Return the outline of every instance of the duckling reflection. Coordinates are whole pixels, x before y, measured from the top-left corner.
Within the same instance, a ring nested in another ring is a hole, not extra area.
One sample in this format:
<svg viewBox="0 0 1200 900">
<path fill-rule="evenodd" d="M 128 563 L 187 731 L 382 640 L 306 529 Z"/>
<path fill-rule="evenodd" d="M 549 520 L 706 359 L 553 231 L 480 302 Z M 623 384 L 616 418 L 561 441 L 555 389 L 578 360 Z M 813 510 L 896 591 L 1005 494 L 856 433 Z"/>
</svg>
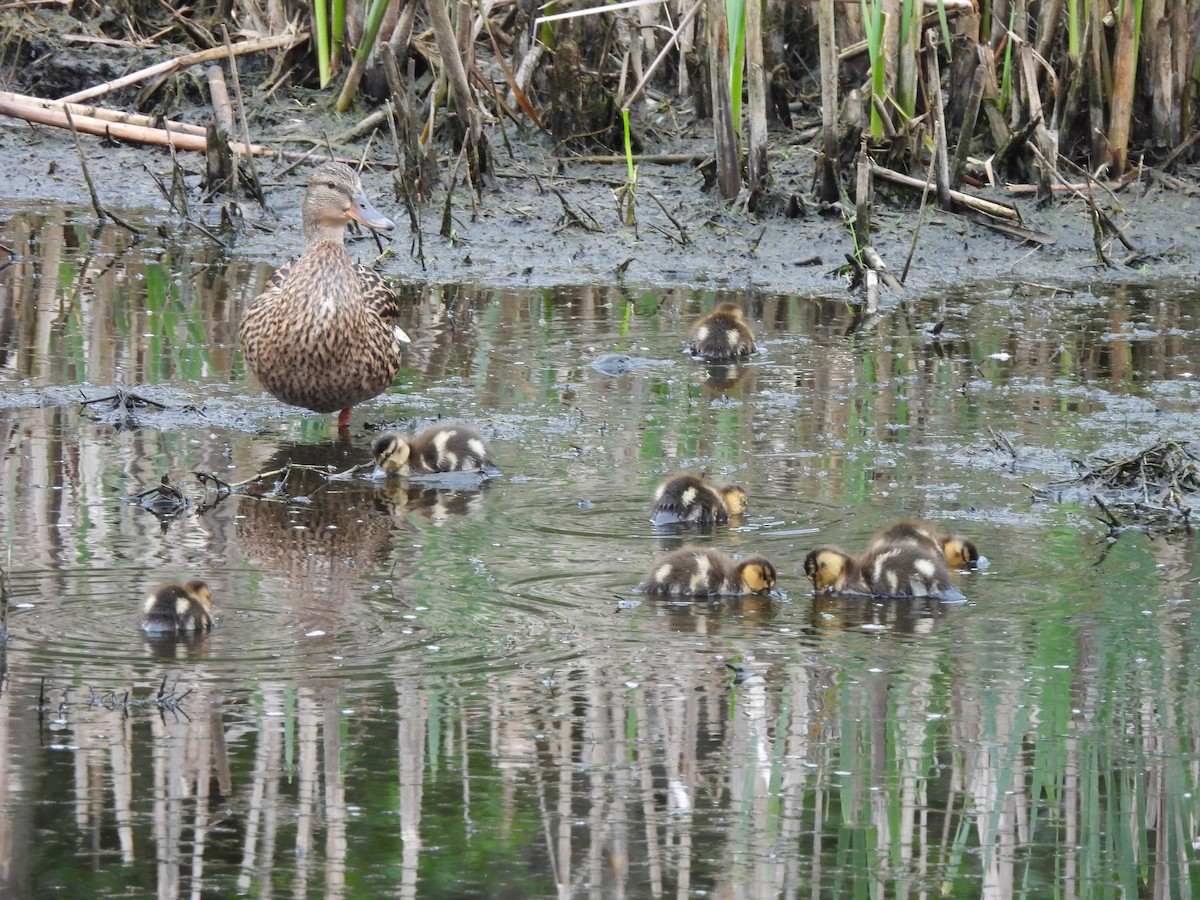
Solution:
<svg viewBox="0 0 1200 900">
<path fill-rule="evenodd" d="M 915 598 L 909 603 L 897 603 L 889 599 L 847 594 L 815 594 L 812 600 L 811 617 L 812 632 L 818 634 L 831 634 L 840 631 L 877 631 L 904 634 L 928 634 L 934 631 L 939 620 L 946 615 L 951 607 L 931 598 Z"/>
<path fill-rule="evenodd" d="M 709 366 L 705 369 L 707 376 L 704 382 L 704 387 L 709 395 L 721 395 L 728 392 L 740 383 L 746 376 L 747 366 L 722 364 Z"/>
<path fill-rule="evenodd" d="M 449 487 L 389 478 L 377 487 L 374 495 L 375 509 L 391 517 L 401 517 L 410 512 L 416 512 L 434 525 L 441 526 L 454 517 L 481 514 L 484 508 L 484 492 L 490 488 L 489 481 L 480 481 L 477 485 Z"/>
</svg>

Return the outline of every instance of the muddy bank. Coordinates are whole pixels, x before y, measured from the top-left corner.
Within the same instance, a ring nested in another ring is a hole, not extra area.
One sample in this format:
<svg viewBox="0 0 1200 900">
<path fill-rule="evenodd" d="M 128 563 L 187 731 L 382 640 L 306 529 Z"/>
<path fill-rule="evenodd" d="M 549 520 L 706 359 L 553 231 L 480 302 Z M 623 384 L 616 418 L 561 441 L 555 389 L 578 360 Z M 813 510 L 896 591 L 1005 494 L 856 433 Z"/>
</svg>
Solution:
<svg viewBox="0 0 1200 900">
<path fill-rule="evenodd" d="M 613 192 L 627 180 L 624 164 L 585 164 L 554 159 L 543 135 L 509 132 L 508 145 L 495 136 L 495 177 L 479 198 L 460 186 L 454 198 L 452 238 L 439 235 L 445 192 L 440 186 L 433 203 L 421 210 L 421 259 L 391 172 L 381 166 L 363 176 L 368 191 L 399 225 L 383 270 L 397 279 L 507 286 L 612 283 L 623 277 L 631 286 L 692 286 L 851 297 L 841 268 L 854 248 L 849 230 L 838 215 L 817 213 L 811 202 L 814 151 L 777 133 L 772 170 L 779 198 L 798 196 L 810 206 L 800 217 L 757 216 L 729 210 L 715 194 L 704 192 L 702 174 L 692 163 L 640 165 L 636 227 L 623 224 Z M 1070 283 L 1125 282 L 1195 275 L 1200 257 L 1197 199 L 1162 189 L 1149 174 L 1102 203 L 1140 255 L 1135 257 L 1115 239 L 1105 238 L 1106 253 L 1119 264 L 1110 269 L 1098 265 L 1087 205 L 1067 199 L 1040 209 L 1032 198 L 1016 200 L 1026 225 L 1053 236 L 1055 244 L 1039 249 L 937 209 L 927 210 L 907 281 L 909 296 L 971 281 Z M 79 160 L 68 133 L 5 119 L 0 124 L 0 214 L 19 205 L 64 206 L 82 223 L 94 219 Z M 170 182 L 171 159 L 165 150 L 104 144 L 84 136 L 86 157 L 102 202 L 155 231 L 177 232 L 187 227 L 158 191 L 149 171 Z M 279 177 L 283 164 L 259 160 L 269 208 L 242 200 L 243 227 L 228 239 L 237 252 L 276 261 L 295 254 L 302 247 L 297 214 L 306 175 L 304 167 Z M 877 204 L 872 233 L 874 244 L 895 273 L 903 269 L 918 216 L 916 194 L 898 188 L 887 204 Z M 215 228 L 220 222 L 220 206 L 198 202 L 203 160 L 198 154 L 179 155 L 193 196 L 191 215 Z M 694 139 L 656 148 L 655 152 L 702 153 L 709 139 L 699 129 Z M 1012 194 L 994 190 L 992 197 L 1012 202 Z"/>
</svg>

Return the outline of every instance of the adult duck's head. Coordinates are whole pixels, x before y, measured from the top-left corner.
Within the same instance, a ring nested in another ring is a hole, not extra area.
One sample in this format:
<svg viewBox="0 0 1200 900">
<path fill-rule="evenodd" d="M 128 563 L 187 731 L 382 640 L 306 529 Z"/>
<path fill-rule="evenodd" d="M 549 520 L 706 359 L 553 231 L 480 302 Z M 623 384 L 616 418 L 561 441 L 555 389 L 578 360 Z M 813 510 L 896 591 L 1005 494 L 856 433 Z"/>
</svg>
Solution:
<svg viewBox="0 0 1200 900">
<path fill-rule="evenodd" d="M 375 231 L 392 231 L 395 227 L 394 223 L 375 209 L 366 196 L 357 173 L 346 164 L 335 162 L 328 162 L 315 169 L 310 176 L 302 209 L 304 235 L 308 241 L 328 239 L 342 241 L 346 224 L 353 220 Z"/>
</svg>

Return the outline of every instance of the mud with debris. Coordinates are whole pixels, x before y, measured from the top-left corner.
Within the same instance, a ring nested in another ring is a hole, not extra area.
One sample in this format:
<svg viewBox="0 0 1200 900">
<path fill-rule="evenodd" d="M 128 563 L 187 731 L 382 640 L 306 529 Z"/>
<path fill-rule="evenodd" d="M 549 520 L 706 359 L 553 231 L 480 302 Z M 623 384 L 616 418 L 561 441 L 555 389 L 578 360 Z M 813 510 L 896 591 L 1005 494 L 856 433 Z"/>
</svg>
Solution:
<svg viewBox="0 0 1200 900">
<path fill-rule="evenodd" d="M 384 273 L 400 280 L 519 286 L 626 282 L 631 285 L 720 287 L 853 298 L 844 269 L 854 242 L 840 212 L 817 210 L 812 199 L 814 148 L 776 131 L 771 160 L 776 215 L 756 215 L 731 207 L 705 188 L 702 170 L 694 163 L 641 163 L 637 174 L 635 224 L 625 225 L 614 192 L 628 183 L 624 163 L 585 163 L 554 157 L 551 141 L 537 132 L 512 129 L 491 134 L 494 170 L 478 192 L 460 184 L 453 197 L 450 237 L 441 236 L 445 187 L 420 212 L 420 239 L 410 228 L 387 153 L 374 141 L 364 179 L 367 190 L 400 226 L 390 244 L 396 255 L 383 261 Z M 1051 236 L 1055 243 L 1038 248 L 936 208 L 926 209 L 905 286 L 910 295 L 977 280 L 1061 283 L 1132 282 L 1195 274 L 1200 260 L 1200 228 L 1196 198 L 1165 188 L 1148 169 L 1115 194 L 1096 197 L 1134 249 L 1107 235 L 1102 243 L 1112 267 L 1099 263 L 1087 204 L 1068 196 L 1040 209 L 1035 200 L 999 189 L 980 194 L 1018 204 L 1025 225 Z M 74 207 L 81 222 L 95 218 L 71 134 L 6 118 L 0 121 L 0 207 L 31 204 Z M 199 154 L 178 155 L 191 195 L 189 214 L 242 254 L 282 261 L 301 249 L 298 210 L 306 175 L 303 167 L 278 178 L 284 164 L 259 159 L 257 163 L 266 191 L 266 209 L 252 200 L 239 200 L 240 228 L 221 230 L 223 204 L 198 202 L 204 162 Z M 170 184 L 172 159 L 164 149 L 109 144 L 84 136 L 83 147 L 101 202 L 149 231 L 187 228 L 184 218 L 169 207 L 150 173 Z M 871 241 L 893 272 L 903 271 L 918 220 L 919 192 L 878 184 Z M 280 123 L 253 137 L 265 143 L 346 128 L 352 121 L 335 122 L 318 109 L 294 107 Z M 652 152 L 701 159 L 711 140 L 704 123 L 695 123 Z M 338 152 L 355 157 L 362 150 L 343 146 Z M 797 216 L 782 214 L 789 204 Z"/>
</svg>

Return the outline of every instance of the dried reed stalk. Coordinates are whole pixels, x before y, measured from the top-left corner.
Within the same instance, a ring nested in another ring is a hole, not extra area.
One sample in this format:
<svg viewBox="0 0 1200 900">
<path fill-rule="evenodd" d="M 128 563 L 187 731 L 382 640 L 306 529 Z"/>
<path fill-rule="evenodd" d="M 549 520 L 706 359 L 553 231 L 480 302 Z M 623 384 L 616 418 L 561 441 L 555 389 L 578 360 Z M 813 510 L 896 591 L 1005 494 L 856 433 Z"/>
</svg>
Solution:
<svg viewBox="0 0 1200 900">
<path fill-rule="evenodd" d="M 46 109 L 60 109 L 69 108 L 75 119 L 83 117 L 154 128 L 156 120 L 173 133 L 204 135 L 206 130 L 203 126 L 171 120 L 162 120 L 150 116 L 134 113 L 128 113 L 99 106 L 68 103 L 62 101 L 39 98 L 0 90 L 0 101 L 6 101 L 29 106 L 36 106 Z"/>
<path fill-rule="evenodd" d="M 150 78 L 175 72 L 194 65 L 226 58 L 229 52 L 225 47 L 218 47 L 181 56 L 137 71 L 117 79 L 76 92 L 59 99 L 63 102 L 75 103 L 105 94 Z M 309 39 L 306 32 L 280 34 L 269 37 L 252 39 L 232 45 L 232 54 L 237 55 L 280 48 L 289 49 Z"/>
</svg>

